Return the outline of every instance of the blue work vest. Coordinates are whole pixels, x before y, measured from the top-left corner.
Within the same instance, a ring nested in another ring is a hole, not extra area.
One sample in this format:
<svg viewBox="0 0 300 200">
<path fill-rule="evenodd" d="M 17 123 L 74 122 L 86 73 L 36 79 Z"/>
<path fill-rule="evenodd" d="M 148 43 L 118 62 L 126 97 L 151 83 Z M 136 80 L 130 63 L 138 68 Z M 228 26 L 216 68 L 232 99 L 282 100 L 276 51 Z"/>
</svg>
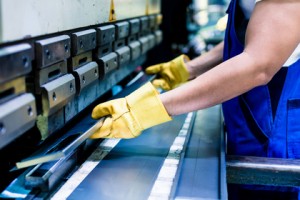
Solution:
<svg viewBox="0 0 300 200">
<path fill-rule="evenodd" d="M 256 156 L 265 157 L 290 158 L 300 158 L 300 59 L 288 67 L 282 67 L 279 71 L 267 85 L 257 87 L 245 93 L 222 104 L 227 133 L 227 153 L 231 155 Z M 239 41 L 235 23 L 239 17 L 238 10 L 239 9 L 238 0 L 232 0 L 227 11 L 228 15 L 228 22 L 225 36 L 224 53 L 224 61 L 225 61 L 243 52 L 244 46 L 243 42 Z"/>
</svg>

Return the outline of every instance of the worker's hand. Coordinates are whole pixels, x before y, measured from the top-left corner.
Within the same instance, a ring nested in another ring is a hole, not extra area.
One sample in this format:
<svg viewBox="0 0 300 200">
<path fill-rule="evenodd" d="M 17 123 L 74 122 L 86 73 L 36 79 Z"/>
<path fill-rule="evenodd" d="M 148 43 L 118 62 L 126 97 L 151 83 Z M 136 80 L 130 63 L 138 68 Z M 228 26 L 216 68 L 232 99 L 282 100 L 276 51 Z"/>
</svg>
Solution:
<svg viewBox="0 0 300 200">
<path fill-rule="evenodd" d="M 91 138 L 133 138 L 139 136 L 141 133 L 141 131 L 155 125 L 171 120 L 171 118 L 168 114 L 159 97 L 158 93 L 151 83 L 149 82 L 129 95 L 124 98 L 113 100 L 97 105 L 93 110 L 92 114 L 92 118 L 97 119 L 105 116 L 107 117 L 103 125 L 96 133 L 91 136 Z"/>
<path fill-rule="evenodd" d="M 156 87 L 159 87 L 165 90 L 170 90 L 187 81 L 189 77 L 189 73 L 185 64 L 185 61 L 188 61 L 189 59 L 186 55 L 182 55 L 166 63 L 163 63 L 151 66 L 146 69 L 146 73 L 149 74 L 157 74 L 158 78 L 153 81 L 153 85 Z"/>
</svg>

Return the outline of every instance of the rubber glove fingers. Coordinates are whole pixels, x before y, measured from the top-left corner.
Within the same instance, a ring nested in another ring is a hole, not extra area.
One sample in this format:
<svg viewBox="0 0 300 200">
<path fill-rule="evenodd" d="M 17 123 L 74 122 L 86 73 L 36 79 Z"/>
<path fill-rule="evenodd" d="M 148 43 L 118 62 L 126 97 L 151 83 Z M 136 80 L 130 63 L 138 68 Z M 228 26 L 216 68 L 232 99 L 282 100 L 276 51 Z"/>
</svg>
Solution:
<svg viewBox="0 0 300 200">
<path fill-rule="evenodd" d="M 169 84 L 165 79 L 161 78 L 157 79 L 156 79 L 152 81 L 152 83 L 154 86 L 154 87 L 158 88 L 162 88 L 164 90 L 171 90 L 171 86 Z"/>
<path fill-rule="evenodd" d="M 92 139 L 103 138 L 107 138 L 110 134 L 113 121 L 114 120 L 110 117 L 107 117 L 103 123 L 102 127 L 95 132 L 90 138 Z"/>
<path fill-rule="evenodd" d="M 147 68 L 146 69 L 146 73 L 149 74 L 156 74 L 162 71 L 163 64 L 158 64 L 156 65 L 151 66 Z"/>
</svg>

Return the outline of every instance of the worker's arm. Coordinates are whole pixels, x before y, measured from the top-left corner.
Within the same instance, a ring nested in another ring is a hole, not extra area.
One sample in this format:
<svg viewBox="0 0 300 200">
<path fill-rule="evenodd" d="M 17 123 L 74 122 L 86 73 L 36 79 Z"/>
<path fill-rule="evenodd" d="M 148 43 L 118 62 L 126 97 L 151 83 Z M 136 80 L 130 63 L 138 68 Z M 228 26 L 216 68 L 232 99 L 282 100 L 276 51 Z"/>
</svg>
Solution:
<svg viewBox="0 0 300 200">
<path fill-rule="evenodd" d="M 199 76 L 195 79 L 178 88 L 160 95 L 162 101 L 167 110 L 170 115 L 175 115 L 204 108 L 221 103 L 234 97 L 246 92 L 254 87 L 266 84 L 281 67 L 296 47 L 300 41 L 300 28 L 299 24 L 300 18 L 300 0 L 265 0 L 256 4 L 255 8 L 250 20 L 246 34 L 245 49 L 242 53 L 222 63 Z"/>
</svg>

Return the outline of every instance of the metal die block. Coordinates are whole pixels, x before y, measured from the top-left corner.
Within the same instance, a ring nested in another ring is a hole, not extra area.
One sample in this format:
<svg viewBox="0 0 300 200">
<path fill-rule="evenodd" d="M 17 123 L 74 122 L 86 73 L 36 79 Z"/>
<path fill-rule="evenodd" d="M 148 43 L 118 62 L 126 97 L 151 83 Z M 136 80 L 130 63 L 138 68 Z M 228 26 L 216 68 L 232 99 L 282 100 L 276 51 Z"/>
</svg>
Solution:
<svg viewBox="0 0 300 200">
<path fill-rule="evenodd" d="M 117 50 L 116 51 L 117 55 L 118 53 L 118 58 L 119 64 L 118 62 L 119 67 L 124 64 L 128 63 L 130 60 L 130 48 L 127 46 L 125 46 L 121 48 Z"/>
<path fill-rule="evenodd" d="M 116 40 L 117 40 L 127 37 L 129 34 L 129 23 L 125 21 L 121 22 L 115 23 L 116 31 Z"/>
<path fill-rule="evenodd" d="M 139 33 L 140 29 L 140 21 L 137 19 L 131 19 L 133 20 L 129 20 L 129 24 L 130 28 L 129 29 L 129 34 L 132 35 Z"/>
<path fill-rule="evenodd" d="M 22 93 L 25 93 L 26 91 L 25 77 L 22 77 L 15 79 L 11 81 L 1 84 L 0 85 L 0 103 L 3 102 L 4 102 Z"/>
<path fill-rule="evenodd" d="M 36 108 L 35 99 L 33 95 L 28 93 L 25 93 L 15 98 L 0 105 L 0 111 L 1 109 L 0 116 L 0 149 L 11 142 L 18 137 L 34 126 L 36 117 Z"/>
<path fill-rule="evenodd" d="M 70 52 L 71 44 L 70 37 L 66 35 L 61 35 L 63 36 L 59 36 L 42 40 L 38 40 L 35 44 L 36 48 L 35 50 L 36 54 L 36 59 L 37 65 L 39 68 L 43 68 L 64 60 L 70 57 Z"/>
<path fill-rule="evenodd" d="M 144 32 L 149 30 L 149 17 L 144 16 L 146 17 L 141 17 L 140 19 L 141 27 L 141 31 Z"/>
<path fill-rule="evenodd" d="M 121 39 L 114 42 L 114 50 L 116 50 L 126 45 L 126 40 L 125 39 Z"/>
<path fill-rule="evenodd" d="M 146 37 L 148 37 L 149 43 L 149 50 L 155 47 L 156 43 L 156 39 L 154 35 L 152 34 L 150 34 Z"/>
<path fill-rule="evenodd" d="M 72 57 L 71 61 L 72 61 L 69 65 L 70 71 L 72 71 L 85 64 L 92 61 L 92 51 L 91 51 L 89 52 L 88 52 Z"/>
<path fill-rule="evenodd" d="M 112 43 L 108 43 L 108 44 L 103 45 L 97 48 L 97 49 L 96 53 L 97 57 L 101 57 L 106 55 L 112 52 Z"/>
<path fill-rule="evenodd" d="M 157 32 L 156 30 L 154 34 L 155 34 L 156 45 L 160 44 L 161 43 L 163 39 L 163 35 L 161 30 L 157 30 Z"/>
<path fill-rule="evenodd" d="M 133 41 L 135 42 L 131 42 L 129 45 L 131 52 L 131 60 L 133 61 L 137 59 L 138 59 L 141 54 L 141 43 L 137 41 Z"/>
<path fill-rule="evenodd" d="M 25 75 L 26 74 L 30 72 L 32 68 L 31 62 L 33 59 L 33 51 L 30 45 L 28 44 L 21 44 L 17 45 L 0 48 L 0 61 L 1 65 L 0 70 L 0 84 L 4 82 L 8 81 L 19 76 Z"/>
<path fill-rule="evenodd" d="M 149 15 L 149 27 L 152 29 L 154 29 L 156 25 L 156 16 L 155 15 L 151 15 L 150 17 Z"/>
<path fill-rule="evenodd" d="M 78 95 L 82 90 L 84 88 L 99 78 L 98 68 L 98 64 L 95 62 L 91 62 L 89 63 L 84 65 L 74 71 L 74 74 L 76 82 L 76 88 Z"/>
<path fill-rule="evenodd" d="M 117 63 L 118 55 L 114 52 L 111 53 L 98 59 L 99 70 L 100 78 L 104 78 L 102 76 L 106 75 L 108 73 L 113 70 L 118 68 L 118 61 Z"/>
<path fill-rule="evenodd" d="M 102 26 L 97 28 L 96 31 L 97 29 L 97 42 L 98 46 L 101 46 L 105 44 L 113 42 L 115 39 L 115 26 L 113 25 L 105 25 L 107 26 Z"/>
<path fill-rule="evenodd" d="M 90 30 L 81 31 L 81 32 L 72 33 L 71 37 L 72 43 L 72 55 L 75 56 L 82 53 L 93 50 L 96 46 L 96 30 L 92 29 L 88 29 Z"/>
<path fill-rule="evenodd" d="M 74 96 L 76 92 L 75 85 L 75 79 L 73 75 L 69 74 L 67 74 L 46 84 L 45 83 L 42 87 L 42 102 L 43 116 L 48 116 L 50 115 L 61 108 Z"/>
<path fill-rule="evenodd" d="M 141 54 L 145 54 L 149 49 L 149 38 L 147 37 L 142 37 L 138 40 L 141 42 Z"/>
<path fill-rule="evenodd" d="M 55 79 L 66 74 L 67 74 L 67 63 L 68 62 L 64 61 L 54 65 L 44 68 L 37 72 L 37 74 L 36 79 L 37 77 L 36 84 L 36 93 L 39 94 L 41 93 L 41 89 L 42 85 Z"/>
<path fill-rule="evenodd" d="M 134 35 L 130 35 L 126 40 L 127 45 L 128 44 L 137 40 L 138 40 L 138 34 Z"/>
</svg>

